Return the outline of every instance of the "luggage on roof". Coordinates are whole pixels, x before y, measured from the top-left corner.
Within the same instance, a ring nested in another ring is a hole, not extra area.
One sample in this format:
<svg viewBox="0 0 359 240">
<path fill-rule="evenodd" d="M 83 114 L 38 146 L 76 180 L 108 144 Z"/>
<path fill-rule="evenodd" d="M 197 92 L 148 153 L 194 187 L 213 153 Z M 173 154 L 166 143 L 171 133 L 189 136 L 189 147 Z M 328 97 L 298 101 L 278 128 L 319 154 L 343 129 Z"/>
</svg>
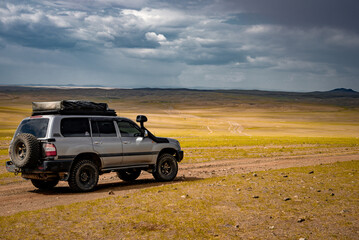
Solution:
<svg viewBox="0 0 359 240">
<path fill-rule="evenodd" d="M 113 116 L 117 116 L 115 111 L 113 109 L 109 109 L 107 103 L 98 103 L 86 101 L 72 100 L 61 100 L 63 101 L 45 102 L 32 102 L 32 109 L 33 111 L 32 116 L 39 115 L 60 114 L 67 115 L 100 115 Z"/>
</svg>

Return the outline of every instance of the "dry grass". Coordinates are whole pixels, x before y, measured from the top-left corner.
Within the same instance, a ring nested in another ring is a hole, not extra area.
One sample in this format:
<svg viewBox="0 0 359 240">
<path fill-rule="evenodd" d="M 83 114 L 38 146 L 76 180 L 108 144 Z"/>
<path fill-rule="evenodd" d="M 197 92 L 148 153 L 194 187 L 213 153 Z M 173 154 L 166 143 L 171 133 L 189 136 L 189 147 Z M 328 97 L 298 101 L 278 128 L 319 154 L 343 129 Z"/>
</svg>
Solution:
<svg viewBox="0 0 359 240">
<path fill-rule="evenodd" d="M 150 121 L 145 125 L 156 135 L 167 137 L 174 137 L 179 139 L 186 154 L 185 163 L 214 161 L 220 159 L 229 159 L 245 157 L 263 157 L 316 154 L 333 154 L 337 152 L 358 152 L 359 140 L 359 109 L 349 105 L 351 100 L 341 99 L 343 107 L 333 104 L 330 99 L 325 101 L 301 96 L 257 95 L 227 91 L 227 92 L 144 90 L 127 90 L 117 91 L 95 90 L 58 90 L 34 89 L 29 88 L 15 91 L 0 92 L 0 150 L 1 166 L 8 157 L 6 152 L 10 139 L 21 119 L 31 114 L 31 101 L 46 101 L 64 99 L 83 99 L 108 102 L 110 107 L 115 108 L 119 115 L 133 119 L 139 114 L 146 114 Z M 0 170 L 0 174 L 4 174 L 5 170 Z"/>
<path fill-rule="evenodd" d="M 359 212 L 359 160 L 325 165 L 267 171 L 187 182 L 183 182 L 142 190 L 136 193 L 93 201 L 79 203 L 36 211 L 19 213 L 12 216 L 0 218 L 1 235 L 3 239 L 22 239 L 25 232 L 28 239 L 47 239 L 51 238 L 76 239 L 194 239 L 296 239 L 302 237 L 309 239 L 354 239 L 358 236 L 359 226 L 358 216 Z"/>
<path fill-rule="evenodd" d="M 16 214 L 12 216 L 0 218 L 0 239 L 49 239 L 53 238 L 72 239 L 147 239 L 151 238 L 200 239 L 269 239 L 296 239 L 303 237 L 310 239 L 356 239 L 359 233 L 358 217 L 359 213 L 358 161 L 327 165 L 260 172 L 254 177 L 252 173 L 195 181 L 182 182 L 144 190 L 125 196 L 116 196 L 105 199 Z M 323 99 L 301 96 L 261 95 L 233 92 L 166 91 L 124 90 L 119 92 L 99 90 L 40 90 L 29 89 L 18 91 L 0 91 L 0 163 L 3 167 L 7 157 L 7 146 L 19 122 L 31 112 L 30 102 L 66 99 L 82 99 L 107 102 L 122 116 L 134 119 L 137 114 L 146 114 L 149 119 L 147 127 L 157 135 L 178 138 L 185 150 L 184 164 L 189 163 L 241 158 L 317 154 L 358 153 L 359 143 L 359 105 L 357 99 Z M 0 168 L 0 184 L 7 184 L 16 181 L 22 181 L 20 177 L 8 176 L 4 167 Z"/>
<path fill-rule="evenodd" d="M 314 97 L 310 95 L 282 93 L 282 94 L 245 91 L 199 91 L 179 90 L 175 91 L 165 90 L 119 90 L 77 89 L 69 90 L 57 89 L 57 90 L 25 88 L 26 89 L 0 89 L 0 136 L 11 136 L 21 119 L 31 114 L 31 101 L 46 101 L 66 99 L 82 99 L 106 102 L 122 116 L 134 119 L 137 114 L 145 114 L 149 116 L 148 128 L 158 135 L 175 136 L 268 136 L 276 137 L 280 136 L 325 137 L 359 137 L 359 124 L 357 120 L 359 116 L 359 98 L 346 97 L 334 98 Z"/>
</svg>

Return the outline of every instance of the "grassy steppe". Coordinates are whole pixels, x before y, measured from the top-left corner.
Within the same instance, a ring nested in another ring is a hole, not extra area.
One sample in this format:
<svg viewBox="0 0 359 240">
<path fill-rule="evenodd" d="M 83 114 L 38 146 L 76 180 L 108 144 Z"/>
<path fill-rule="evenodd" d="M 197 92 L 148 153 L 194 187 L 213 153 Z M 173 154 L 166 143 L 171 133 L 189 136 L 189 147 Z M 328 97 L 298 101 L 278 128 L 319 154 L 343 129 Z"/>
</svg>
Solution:
<svg viewBox="0 0 359 240">
<path fill-rule="evenodd" d="M 307 94 L 245 91 L 207 91 L 185 90 L 114 90 L 92 89 L 54 89 L 20 88 L 3 87 L 0 91 L 0 136 L 11 136 L 21 119 L 31 114 L 31 101 L 52 101 L 64 99 L 76 99 L 106 102 L 117 111 L 118 115 L 135 119 L 137 114 L 145 114 L 149 117 L 148 128 L 158 135 L 189 137 L 207 136 L 211 137 L 220 136 L 276 136 L 329 137 L 359 137 L 359 96 L 327 96 Z"/>
<path fill-rule="evenodd" d="M 359 233 L 358 218 L 358 161 L 327 165 L 258 172 L 256 178 L 252 173 L 185 182 L 176 182 L 172 184 L 143 190 L 124 196 L 117 195 L 105 199 L 22 213 L 0 218 L 0 239 L 48 239 L 52 238 L 107 239 L 171 238 L 224 239 L 236 238 L 277 239 L 298 239 L 302 237 L 309 239 L 356 239 Z M 31 114 L 31 102 L 67 99 L 78 99 L 107 102 L 119 115 L 133 119 L 139 114 L 146 114 L 150 120 L 146 125 L 155 135 L 178 138 L 185 152 L 185 158 L 181 164 L 216 161 L 227 159 L 280 157 L 304 155 L 324 156 L 329 155 L 359 153 L 359 98 L 349 97 L 330 97 L 288 93 L 267 93 L 252 91 L 129 90 L 65 89 L 0 88 L 0 184 L 14 184 L 22 179 L 6 172 L 4 167 L 7 156 L 8 144 L 19 122 Z"/>
<path fill-rule="evenodd" d="M 284 93 L 251 91 L 215 91 L 139 89 L 135 90 L 74 89 L 20 88 L 16 87 L 1 87 L 0 95 L 0 165 L 4 166 L 7 156 L 8 144 L 17 126 L 21 120 L 31 114 L 31 101 L 51 101 L 65 99 L 77 99 L 106 102 L 117 111 L 118 115 L 134 119 L 139 114 L 146 114 L 150 120 L 145 125 L 156 135 L 167 137 L 174 137 L 179 139 L 186 154 L 184 163 L 204 162 L 245 157 L 249 158 L 320 154 L 328 154 L 358 152 L 359 144 L 359 97 L 316 94 Z M 5 172 L 5 168 L 0 168 L 0 184 L 11 183 L 12 176 Z"/>
<path fill-rule="evenodd" d="M 264 171 L 188 182 L 183 182 L 142 190 L 136 193 L 123 196 L 112 196 L 104 199 L 61 206 L 35 211 L 19 213 L 8 217 L 0 217 L 1 238 L 11 239 L 147 239 L 298 239 L 302 237 L 308 239 L 357 239 L 359 228 L 359 160 L 325 165 Z"/>
</svg>

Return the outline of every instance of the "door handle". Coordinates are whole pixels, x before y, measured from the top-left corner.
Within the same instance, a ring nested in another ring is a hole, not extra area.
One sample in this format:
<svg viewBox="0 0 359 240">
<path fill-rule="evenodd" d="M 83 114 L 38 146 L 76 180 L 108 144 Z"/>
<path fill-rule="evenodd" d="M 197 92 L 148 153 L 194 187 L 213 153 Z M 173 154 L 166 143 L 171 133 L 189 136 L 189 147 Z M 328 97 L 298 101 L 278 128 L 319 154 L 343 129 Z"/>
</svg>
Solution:
<svg viewBox="0 0 359 240">
<path fill-rule="evenodd" d="M 97 145 L 102 144 L 102 142 L 100 142 L 94 141 L 96 142 L 93 143 Z"/>
<path fill-rule="evenodd" d="M 131 142 L 127 141 L 123 141 L 123 144 L 129 144 Z"/>
</svg>

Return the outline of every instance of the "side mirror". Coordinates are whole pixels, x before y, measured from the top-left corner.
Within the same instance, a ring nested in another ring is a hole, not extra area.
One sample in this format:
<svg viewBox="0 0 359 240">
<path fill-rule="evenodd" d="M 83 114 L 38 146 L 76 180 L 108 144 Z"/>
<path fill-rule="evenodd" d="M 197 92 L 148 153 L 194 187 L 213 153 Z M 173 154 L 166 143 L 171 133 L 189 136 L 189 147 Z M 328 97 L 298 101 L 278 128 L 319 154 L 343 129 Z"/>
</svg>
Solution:
<svg viewBox="0 0 359 240">
<path fill-rule="evenodd" d="M 141 126 L 142 129 L 144 129 L 144 124 L 142 123 L 147 122 L 147 117 L 143 115 L 138 115 L 136 118 L 136 122 L 139 122 Z"/>
<path fill-rule="evenodd" d="M 141 122 L 139 123 L 146 122 L 147 122 L 147 117 L 143 115 L 138 115 L 136 118 L 136 122 Z"/>
</svg>

